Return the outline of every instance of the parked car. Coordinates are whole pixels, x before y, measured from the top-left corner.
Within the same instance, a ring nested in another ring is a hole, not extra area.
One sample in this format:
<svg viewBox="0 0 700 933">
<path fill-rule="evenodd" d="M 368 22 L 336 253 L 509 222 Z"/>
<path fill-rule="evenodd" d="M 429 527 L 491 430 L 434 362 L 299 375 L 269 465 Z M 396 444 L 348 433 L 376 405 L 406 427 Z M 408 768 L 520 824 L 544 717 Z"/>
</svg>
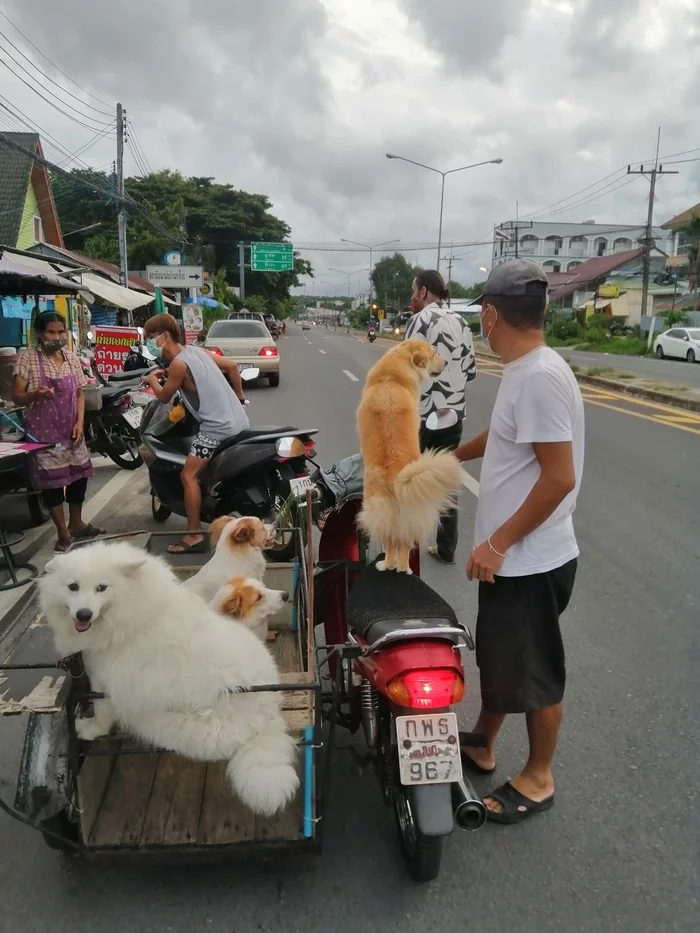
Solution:
<svg viewBox="0 0 700 933">
<path fill-rule="evenodd" d="M 700 328 L 692 328 L 674 327 L 658 336 L 654 343 L 654 350 L 657 358 L 661 359 L 665 357 L 683 359 L 691 363 L 697 362 L 700 358 Z"/>
<path fill-rule="evenodd" d="M 265 318 L 263 314 L 261 313 L 244 310 L 239 312 L 231 312 L 228 316 L 228 320 L 254 320 L 259 322 L 266 326 Z"/>
<path fill-rule="evenodd" d="M 280 361 L 278 348 L 265 324 L 255 319 L 247 318 L 230 318 L 214 322 L 209 330 L 204 345 L 206 349 L 233 359 L 241 370 L 258 367 L 261 378 L 267 378 L 271 387 L 280 386 Z"/>
</svg>

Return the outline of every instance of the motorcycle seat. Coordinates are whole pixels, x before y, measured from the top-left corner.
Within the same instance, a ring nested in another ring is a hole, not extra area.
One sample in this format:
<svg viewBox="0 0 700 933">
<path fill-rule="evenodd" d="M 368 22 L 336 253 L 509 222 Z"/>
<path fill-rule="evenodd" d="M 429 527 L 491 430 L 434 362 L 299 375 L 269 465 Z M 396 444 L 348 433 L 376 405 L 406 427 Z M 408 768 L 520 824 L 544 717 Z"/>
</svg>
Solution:
<svg viewBox="0 0 700 933">
<path fill-rule="evenodd" d="M 461 627 L 451 606 L 425 582 L 416 576 L 390 571 L 379 572 L 373 563 L 361 572 L 347 598 L 345 606 L 346 621 L 351 630 L 371 644 L 390 632 L 414 630 L 418 639 L 422 628 L 449 627 Z"/>
<path fill-rule="evenodd" d="M 229 448 L 239 443 L 259 437 L 270 435 L 274 437 L 279 436 L 285 436 L 291 433 L 296 434 L 297 428 L 289 426 L 255 426 L 242 430 L 238 434 L 223 441 L 216 449 L 215 456 L 218 455 Z"/>
<path fill-rule="evenodd" d="M 117 372 L 112 374 L 108 377 L 108 383 L 126 381 L 139 381 L 147 367 L 145 365 L 143 369 Z"/>
<path fill-rule="evenodd" d="M 106 384 L 108 385 L 101 387 L 101 392 L 103 399 L 111 398 L 125 394 L 130 388 L 134 388 L 134 386 L 122 385 L 119 384 L 115 385 Z"/>
</svg>

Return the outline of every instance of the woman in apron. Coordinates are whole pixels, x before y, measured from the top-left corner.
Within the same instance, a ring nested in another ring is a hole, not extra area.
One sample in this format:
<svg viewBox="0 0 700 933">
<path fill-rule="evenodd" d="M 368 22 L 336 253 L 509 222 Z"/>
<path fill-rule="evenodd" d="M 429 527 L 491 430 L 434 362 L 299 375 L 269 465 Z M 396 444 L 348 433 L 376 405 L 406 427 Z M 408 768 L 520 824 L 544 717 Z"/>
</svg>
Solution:
<svg viewBox="0 0 700 933">
<path fill-rule="evenodd" d="M 41 491 L 45 506 L 49 509 L 58 534 L 55 550 L 61 552 L 66 550 L 74 540 L 91 538 L 101 534 L 101 530 L 83 521 L 82 510 L 88 479 L 94 471 L 83 437 L 84 413 L 83 387 L 86 382 L 78 357 L 66 349 L 66 327 L 64 318 L 56 312 L 46 312 L 39 315 L 34 325 L 37 341 L 36 349 L 30 348 L 20 355 L 14 371 L 14 402 L 26 408 L 25 421 L 27 432 L 40 442 L 54 444 L 49 448 L 30 454 L 30 477 L 34 488 Z M 69 519 L 66 525 L 64 503 L 68 503 Z"/>
</svg>

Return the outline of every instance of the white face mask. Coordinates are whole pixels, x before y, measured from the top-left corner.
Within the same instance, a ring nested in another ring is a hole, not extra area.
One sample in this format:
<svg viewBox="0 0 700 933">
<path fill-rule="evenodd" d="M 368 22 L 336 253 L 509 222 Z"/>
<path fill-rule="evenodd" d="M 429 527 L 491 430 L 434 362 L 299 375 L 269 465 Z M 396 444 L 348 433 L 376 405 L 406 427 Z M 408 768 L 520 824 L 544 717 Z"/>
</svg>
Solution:
<svg viewBox="0 0 700 933">
<path fill-rule="evenodd" d="M 482 341 L 486 347 L 490 350 L 492 349 L 489 338 L 494 328 L 497 321 L 498 315 L 494 308 L 494 313 L 496 314 L 496 318 L 486 334 L 483 333 L 483 316 L 481 317 Z"/>
</svg>

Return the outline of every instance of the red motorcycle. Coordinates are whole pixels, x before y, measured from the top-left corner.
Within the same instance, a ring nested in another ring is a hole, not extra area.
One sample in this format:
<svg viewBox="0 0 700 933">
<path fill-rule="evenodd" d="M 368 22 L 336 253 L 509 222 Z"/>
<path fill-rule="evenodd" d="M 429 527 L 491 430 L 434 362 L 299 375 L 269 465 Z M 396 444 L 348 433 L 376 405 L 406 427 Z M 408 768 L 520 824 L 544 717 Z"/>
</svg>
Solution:
<svg viewBox="0 0 700 933">
<path fill-rule="evenodd" d="M 485 737 L 458 732 L 457 718 L 451 707 L 463 698 L 465 682 L 461 651 L 474 648 L 471 632 L 459 623 L 451 606 L 421 579 L 418 552 L 411 554 L 412 575 L 377 571 L 369 552 L 369 543 L 358 531 L 356 521 L 361 505 L 361 494 L 346 477 L 336 484 L 345 462 L 350 474 L 362 468 L 359 455 L 315 476 L 316 517 L 321 533 L 315 586 L 323 616 L 314 621 L 324 626 L 327 660 L 334 685 L 328 718 L 355 733 L 362 725 L 367 748 L 366 754 L 350 748 L 359 772 L 371 764 L 377 776 L 386 804 L 393 808 L 404 858 L 414 881 L 430 881 L 439 874 L 443 837 L 453 832 L 455 822 L 463 829 L 476 830 L 486 821 L 486 809 L 462 771 L 460 745 L 486 746 Z"/>
</svg>

